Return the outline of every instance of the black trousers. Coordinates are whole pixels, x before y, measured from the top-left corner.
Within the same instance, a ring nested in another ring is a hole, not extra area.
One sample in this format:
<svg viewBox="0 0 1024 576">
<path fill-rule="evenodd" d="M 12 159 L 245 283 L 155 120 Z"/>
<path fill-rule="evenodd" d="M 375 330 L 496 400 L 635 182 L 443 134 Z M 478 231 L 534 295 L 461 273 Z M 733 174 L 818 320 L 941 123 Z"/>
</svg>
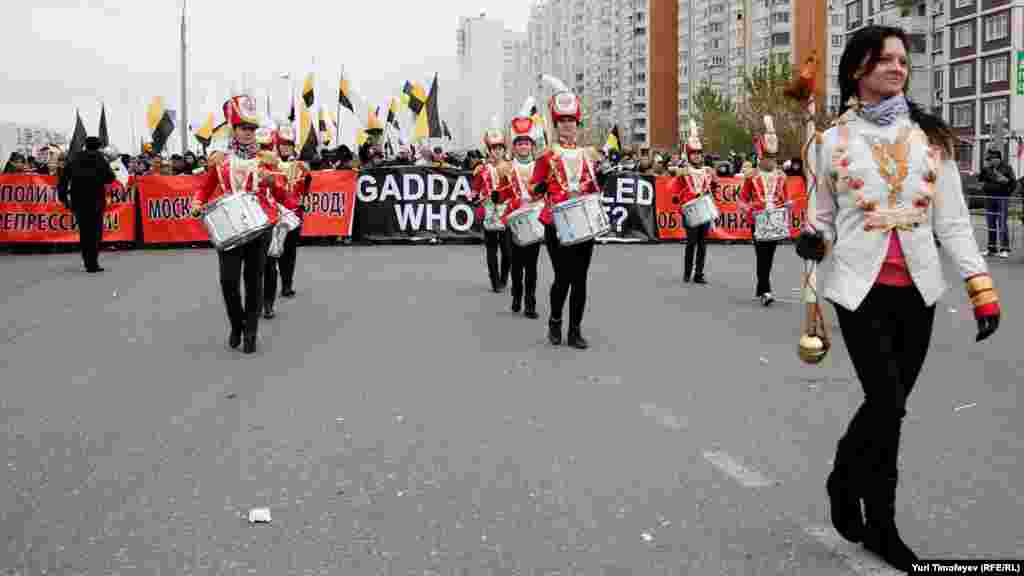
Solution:
<svg viewBox="0 0 1024 576">
<path fill-rule="evenodd" d="M 524 247 L 517 246 L 513 241 L 511 245 L 511 276 L 513 301 L 518 302 L 525 298 L 525 310 L 536 310 L 537 269 L 541 244 L 540 242 Z"/>
<path fill-rule="evenodd" d="M 684 265 L 684 278 L 688 279 L 691 278 L 691 271 L 693 272 L 692 276 L 702 276 L 703 274 L 706 256 L 706 237 L 710 228 L 711 222 L 694 228 L 686 227 L 686 243 Z M 694 262 L 694 257 L 696 251 L 696 262 Z"/>
<path fill-rule="evenodd" d="M 756 296 L 760 296 L 771 291 L 771 272 L 777 246 L 777 242 L 773 241 L 767 242 L 756 242 L 755 240 L 754 245 L 756 261 L 756 273 L 757 277 Z"/>
<path fill-rule="evenodd" d="M 510 253 L 511 249 L 510 234 L 506 231 L 484 231 L 485 238 L 486 256 L 489 278 L 493 287 L 507 284 L 511 266 Z M 500 251 L 500 262 L 498 257 Z"/>
<path fill-rule="evenodd" d="M 577 327 L 581 325 L 585 309 L 587 288 L 587 278 L 595 244 L 593 240 L 570 246 L 560 245 L 554 226 L 548 224 L 545 228 L 545 241 L 554 274 L 554 280 L 550 293 L 550 319 L 560 321 L 567 295 L 570 299 L 569 323 L 570 327 Z"/>
<path fill-rule="evenodd" d="M 263 291 L 264 302 L 271 305 L 276 301 L 278 272 L 280 273 L 282 289 L 287 290 L 292 289 L 296 262 L 298 241 L 301 234 L 301 226 L 286 235 L 282 254 L 277 258 L 268 256 L 266 262 L 266 269 L 264 278 Z"/>
<path fill-rule="evenodd" d="M 94 269 L 98 267 L 98 256 L 103 229 L 103 214 L 98 208 L 91 206 L 89 207 L 75 207 L 74 212 L 80 236 L 80 246 L 83 263 L 86 269 Z"/>
<path fill-rule="evenodd" d="M 230 324 L 234 328 L 242 328 L 249 334 L 256 334 L 263 302 L 263 277 L 266 265 L 266 255 L 270 239 L 270 231 L 267 232 L 245 244 L 228 251 L 219 251 L 220 283 Z M 245 303 L 244 307 L 240 290 L 243 280 L 245 288 Z"/>
<path fill-rule="evenodd" d="M 906 413 L 906 403 L 920 373 L 929 347 L 936 306 L 926 306 L 916 287 L 894 287 L 875 285 L 856 312 L 835 306 L 842 335 L 864 393 L 864 400 L 852 419 L 845 434 L 838 443 L 836 462 L 851 469 L 864 488 L 877 493 L 881 486 L 894 487 L 898 476 L 897 465 L 902 420 Z"/>
</svg>

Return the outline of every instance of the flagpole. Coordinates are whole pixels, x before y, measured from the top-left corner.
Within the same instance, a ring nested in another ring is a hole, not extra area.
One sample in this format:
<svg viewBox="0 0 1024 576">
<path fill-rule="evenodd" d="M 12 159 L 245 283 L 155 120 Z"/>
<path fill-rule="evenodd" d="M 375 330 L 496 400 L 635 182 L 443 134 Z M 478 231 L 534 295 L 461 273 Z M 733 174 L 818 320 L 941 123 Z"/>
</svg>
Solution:
<svg viewBox="0 0 1024 576">
<path fill-rule="evenodd" d="M 188 119 L 187 71 L 187 0 L 182 0 L 181 31 L 181 100 L 181 144 L 183 155 L 188 149 L 189 128 Z"/>
<path fill-rule="evenodd" d="M 339 91 L 337 102 L 337 113 L 336 118 L 337 122 L 336 129 L 336 147 L 341 147 L 341 104 L 340 100 L 341 94 L 341 87 L 344 80 L 344 66 L 342 63 L 340 74 L 338 87 Z"/>
</svg>

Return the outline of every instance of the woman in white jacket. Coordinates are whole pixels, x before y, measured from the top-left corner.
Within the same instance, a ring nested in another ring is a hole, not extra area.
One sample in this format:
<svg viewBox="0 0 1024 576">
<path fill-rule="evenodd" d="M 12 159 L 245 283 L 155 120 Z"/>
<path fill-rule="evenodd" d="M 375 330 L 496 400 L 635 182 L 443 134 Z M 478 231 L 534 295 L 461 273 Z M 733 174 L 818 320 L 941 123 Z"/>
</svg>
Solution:
<svg viewBox="0 0 1024 576">
<path fill-rule="evenodd" d="M 904 96 L 909 74 L 906 33 L 896 27 L 870 26 L 853 34 L 840 61 L 841 118 L 823 135 L 818 162 L 817 230 L 803 232 L 796 245 L 801 257 L 819 261 L 829 255 L 832 265 L 824 279 L 824 297 L 834 303 L 842 335 L 864 392 L 864 400 L 838 444 L 834 467 L 826 483 L 833 525 L 848 541 L 859 542 L 894 566 L 908 571 L 916 556 L 902 540 L 894 524 L 899 438 L 907 400 L 924 363 L 932 332 L 936 301 L 946 288 L 935 242 L 936 237 L 958 267 L 974 308 L 978 326 L 977 341 L 985 339 L 997 329 L 1000 316 L 998 297 L 975 239 L 962 191 L 958 167 L 952 158 L 953 133 L 941 119 L 927 114 Z"/>
</svg>

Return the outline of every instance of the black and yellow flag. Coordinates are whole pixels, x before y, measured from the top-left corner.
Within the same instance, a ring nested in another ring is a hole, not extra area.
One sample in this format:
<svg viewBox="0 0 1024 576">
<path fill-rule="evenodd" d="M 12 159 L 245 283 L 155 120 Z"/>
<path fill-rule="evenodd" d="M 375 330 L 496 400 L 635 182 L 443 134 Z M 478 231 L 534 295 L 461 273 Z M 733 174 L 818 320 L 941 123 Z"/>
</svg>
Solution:
<svg viewBox="0 0 1024 576">
<path fill-rule="evenodd" d="M 302 99 L 308 109 L 313 106 L 315 100 L 314 87 L 314 73 L 309 73 L 305 79 L 302 91 Z"/>
<path fill-rule="evenodd" d="M 354 114 L 354 108 L 350 96 L 348 79 L 343 76 L 341 77 L 339 89 L 339 104 Z"/>
<path fill-rule="evenodd" d="M 110 145 L 110 141 L 109 136 L 105 111 L 105 106 L 102 106 L 101 111 L 101 115 L 98 132 L 98 138 L 100 139 L 102 147 L 106 147 Z"/>
<path fill-rule="evenodd" d="M 442 138 L 444 134 L 439 116 L 438 105 L 438 76 L 436 72 L 426 102 L 426 112 L 430 138 Z"/>
<path fill-rule="evenodd" d="M 417 82 L 407 82 L 403 92 L 409 96 L 408 106 L 414 115 L 418 116 L 425 105 L 427 100 L 427 96 L 425 91 L 422 86 Z"/>
<path fill-rule="evenodd" d="M 147 111 L 147 126 L 150 132 L 154 152 L 158 154 L 162 152 L 164 146 L 174 130 L 174 124 L 172 112 L 164 109 L 162 98 L 158 96 L 153 99 Z"/>
<path fill-rule="evenodd" d="M 203 147 L 208 147 L 212 140 L 215 127 L 214 126 L 214 114 L 210 112 L 206 120 L 194 134 L 195 138 L 201 143 Z"/>
</svg>

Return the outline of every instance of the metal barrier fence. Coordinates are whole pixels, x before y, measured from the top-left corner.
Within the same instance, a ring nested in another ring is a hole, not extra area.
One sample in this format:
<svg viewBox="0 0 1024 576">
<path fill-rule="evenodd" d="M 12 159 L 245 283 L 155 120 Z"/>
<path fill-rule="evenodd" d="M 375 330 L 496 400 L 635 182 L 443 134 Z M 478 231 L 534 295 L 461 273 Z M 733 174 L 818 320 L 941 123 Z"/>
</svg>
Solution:
<svg viewBox="0 0 1024 576">
<path fill-rule="evenodd" d="M 989 249 L 990 254 L 1003 256 L 1005 252 L 1011 252 L 1019 247 L 1024 237 L 1024 198 L 1019 196 L 997 197 L 974 194 L 967 194 L 967 200 L 978 245 L 983 252 Z"/>
</svg>

